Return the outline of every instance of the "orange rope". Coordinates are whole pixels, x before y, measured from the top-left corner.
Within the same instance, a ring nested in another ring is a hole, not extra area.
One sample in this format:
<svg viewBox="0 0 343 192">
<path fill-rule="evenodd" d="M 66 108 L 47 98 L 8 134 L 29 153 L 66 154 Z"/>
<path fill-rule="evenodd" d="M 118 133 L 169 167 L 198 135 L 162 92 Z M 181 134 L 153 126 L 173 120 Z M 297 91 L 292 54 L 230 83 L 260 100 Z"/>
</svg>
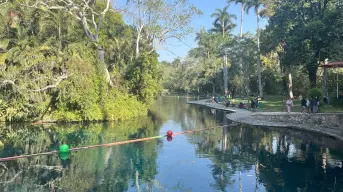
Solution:
<svg viewBox="0 0 343 192">
<path fill-rule="evenodd" d="M 89 146 L 74 148 L 69 149 L 69 151 L 76 151 L 86 149 L 101 147 L 106 147 L 119 145 L 131 143 L 146 141 L 161 138 L 168 136 L 166 135 L 159 135 L 161 136 L 157 136 L 145 138 L 136 139 L 132 140 L 122 141 L 104 144 L 93 145 Z M 45 155 L 49 155 L 54 154 L 60 152 L 56 150 L 55 151 L 45 152 L 41 153 L 24 155 L 8 157 L 4 158 L 0 158 L 0 162 L 4 161 L 8 161 L 18 159 L 31 157 Z M 217 127 L 213 127 L 202 129 L 192 130 L 181 132 L 176 133 L 172 134 L 172 136 L 176 136 L 184 134 L 192 133 L 201 131 L 215 129 L 222 126 L 215 126 Z M 226 127 L 228 127 L 228 125 L 224 125 L 225 128 Z M 232 125 L 233 126 L 237 124 Z"/>
</svg>

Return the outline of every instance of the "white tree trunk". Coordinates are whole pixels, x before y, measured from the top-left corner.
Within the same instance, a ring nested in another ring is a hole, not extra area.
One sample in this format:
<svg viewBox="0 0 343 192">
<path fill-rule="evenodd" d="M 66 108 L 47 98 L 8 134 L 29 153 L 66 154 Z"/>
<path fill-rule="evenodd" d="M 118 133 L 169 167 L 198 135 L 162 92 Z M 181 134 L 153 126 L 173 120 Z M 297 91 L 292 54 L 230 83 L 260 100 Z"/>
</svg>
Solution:
<svg viewBox="0 0 343 192">
<path fill-rule="evenodd" d="M 242 37 L 243 33 L 243 24 L 244 10 L 245 5 L 246 4 L 242 3 L 241 10 L 241 14 L 240 29 L 240 37 Z"/>
<path fill-rule="evenodd" d="M 223 127 L 222 130 L 222 152 L 225 152 L 227 149 L 228 133 L 227 127 Z"/>
<path fill-rule="evenodd" d="M 141 36 L 142 28 L 143 30 L 143 25 L 139 28 L 136 40 L 136 56 L 135 54 L 136 60 L 139 56 L 140 52 L 139 45 Z"/>
<path fill-rule="evenodd" d="M 290 98 L 293 98 L 292 85 L 292 77 L 291 73 L 288 74 L 289 82 L 289 92 Z"/>
<path fill-rule="evenodd" d="M 226 95 L 228 91 L 228 72 L 227 61 L 227 57 L 225 54 L 224 58 L 223 67 L 223 72 L 224 88 L 224 94 Z"/>
<path fill-rule="evenodd" d="M 258 71 L 258 80 L 259 92 L 259 96 L 262 97 L 263 97 L 262 83 L 261 80 L 261 66 L 260 49 L 260 18 L 258 9 L 258 7 L 256 11 L 257 17 L 257 27 L 258 25 L 257 33 L 257 37 L 258 53 L 257 63 Z"/>
<path fill-rule="evenodd" d="M 101 63 L 103 66 L 106 77 L 107 82 L 109 85 L 109 86 L 113 87 L 113 83 L 111 79 L 110 74 L 108 70 L 107 66 L 105 62 L 104 55 L 104 51 L 100 45 L 98 45 L 98 53 L 99 59 Z"/>
<path fill-rule="evenodd" d="M 323 75 L 323 94 L 326 98 L 328 96 L 327 89 L 327 78 L 328 74 L 327 72 L 327 68 L 324 68 Z M 328 62 L 327 58 L 325 61 L 325 64 L 329 63 Z"/>
</svg>

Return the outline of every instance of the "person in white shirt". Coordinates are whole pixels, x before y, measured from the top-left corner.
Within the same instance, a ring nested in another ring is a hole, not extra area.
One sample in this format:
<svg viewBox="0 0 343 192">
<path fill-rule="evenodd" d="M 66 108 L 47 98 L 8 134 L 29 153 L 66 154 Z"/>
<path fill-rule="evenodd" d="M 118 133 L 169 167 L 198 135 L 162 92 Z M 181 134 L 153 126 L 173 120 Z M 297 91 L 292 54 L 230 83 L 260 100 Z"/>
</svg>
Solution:
<svg viewBox="0 0 343 192">
<path fill-rule="evenodd" d="M 291 112 L 291 108 L 293 105 L 293 103 L 292 98 L 288 98 L 286 101 L 287 112 L 290 113 Z"/>
</svg>

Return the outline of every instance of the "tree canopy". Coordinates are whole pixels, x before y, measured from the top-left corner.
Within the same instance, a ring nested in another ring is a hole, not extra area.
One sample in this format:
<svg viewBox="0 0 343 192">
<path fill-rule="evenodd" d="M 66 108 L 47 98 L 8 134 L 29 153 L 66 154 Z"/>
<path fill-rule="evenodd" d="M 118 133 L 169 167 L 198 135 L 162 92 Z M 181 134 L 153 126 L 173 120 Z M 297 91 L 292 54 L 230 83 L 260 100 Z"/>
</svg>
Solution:
<svg viewBox="0 0 343 192">
<path fill-rule="evenodd" d="M 238 35 L 232 34 L 231 30 L 226 31 L 227 36 L 225 40 L 218 38 L 223 32 L 222 28 L 218 28 L 220 23 L 226 25 L 223 18 L 227 18 L 227 7 L 219 8 L 213 13 L 214 19 L 214 30 L 208 29 L 201 29 L 196 36 L 197 46 L 189 52 L 188 57 L 180 62 L 186 65 L 198 66 L 191 68 L 198 71 L 196 76 L 190 72 L 183 75 L 190 74 L 189 81 L 197 82 L 191 90 L 178 87 L 178 91 L 209 93 L 213 87 L 213 93 L 225 94 L 222 83 L 221 66 L 224 62 L 221 58 L 224 54 L 228 56 L 229 76 L 228 83 L 231 91 L 243 96 L 268 94 L 287 94 L 293 92 L 297 95 L 305 95 L 308 89 L 316 87 L 321 88 L 323 70 L 319 67 L 326 59 L 330 61 L 338 61 L 343 60 L 343 51 L 342 47 L 343 37 L 342 9 L 343 4 L 341 0 L 320 0 L 316 1 L 296 0 L 289 1 L 283 0 L 274 1 L 266 0 L 248 0 L 246 1 L 228 1 L 228 3 L 240 3 L 243 11 L 256 15 L 258 24 L 261 16 L 269 22 L 263 30 L 258 26 L 256 35 L 247 33 Z M 183 66 L 174 72 L 182 75 Z M 189 58 L 193 58 L 193 64 L 189 64 Z M 334 87 L 332 81 L 329 86 Z M 241 26 L 244 19 L 241 18 Z M 208 73 L 213 75 L 202 75 Z M 209 72 L 209 68 L 214 69 Z"/>
<path fill-rule="evenodd" d="M 151 48 L 152 40 L 144 35 L 141 46 L 141 56 L 136 58 L 134 46 L 137 33 L 136 27 L 125 24 L 122 15 L 115 9 L 109 6 L 109 1 L 90 1 L 85 4 L 75 1 L 69 1 L 70 5 L 65 1 L 59 3 L 41 0 L 43 1 L 8 1 L 0 6 L 0 19 L 3 23 L 0 28 L 0 121 L 16 121 L 39 120 L 53 121 L 88 120 L 122 120 L 146 114 L 147 108 L 161 89 L 161 74 L 159 68 L 158 55 Z M 82 8 L 83 12 L 76 12 Z"/>
</svg>

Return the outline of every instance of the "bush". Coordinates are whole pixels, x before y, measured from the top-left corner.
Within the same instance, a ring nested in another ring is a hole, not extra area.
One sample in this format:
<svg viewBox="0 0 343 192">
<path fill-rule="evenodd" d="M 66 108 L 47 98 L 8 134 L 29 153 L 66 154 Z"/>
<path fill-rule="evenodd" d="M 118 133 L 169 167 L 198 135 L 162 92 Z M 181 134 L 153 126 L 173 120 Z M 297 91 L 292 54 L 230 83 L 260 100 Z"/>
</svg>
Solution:
<svg viewBox="0 0 343 192">
<path fill-rule="evenodd" d="M 321 90 L 317 88 L 313 88 L 309 90 L 308 93 L 308 98 L 318 98 L 320 100 L 322 99 L 323 95 Z"/>
<path fill-rule="evenodd" d="M 332 105 L 334 107 L 339 108 L 343 108 L 343 98 L 337 98 L 337 97 L 336 93 L 334 93 L 330 95 L 329 100 L 330 105 Z"/>
</svg>

